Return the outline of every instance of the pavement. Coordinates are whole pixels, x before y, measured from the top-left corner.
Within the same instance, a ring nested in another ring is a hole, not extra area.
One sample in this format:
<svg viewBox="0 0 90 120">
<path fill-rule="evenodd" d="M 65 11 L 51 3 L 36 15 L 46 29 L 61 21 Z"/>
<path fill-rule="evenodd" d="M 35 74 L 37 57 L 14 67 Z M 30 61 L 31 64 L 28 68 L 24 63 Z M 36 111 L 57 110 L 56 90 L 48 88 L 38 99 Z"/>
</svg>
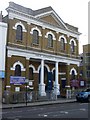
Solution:
<svg viewBox="0 0 90 120">
<path fill-rule="evenodd" d="M 60 99 L 54 100 L 40 101 L 34 101 L 33 103 L 33 101 L 25 103 L 18 103 L 8 104 L 4 104 L 0 105 L 0 108 L 6 109 L 11 108 L 16 108 L 29 106 L 27 107 L 32 106 L 46 105 L 56 104 L 69 103 L 75 102 L 77 100 L 74 98 L 58 98 Z"/>
</svg>

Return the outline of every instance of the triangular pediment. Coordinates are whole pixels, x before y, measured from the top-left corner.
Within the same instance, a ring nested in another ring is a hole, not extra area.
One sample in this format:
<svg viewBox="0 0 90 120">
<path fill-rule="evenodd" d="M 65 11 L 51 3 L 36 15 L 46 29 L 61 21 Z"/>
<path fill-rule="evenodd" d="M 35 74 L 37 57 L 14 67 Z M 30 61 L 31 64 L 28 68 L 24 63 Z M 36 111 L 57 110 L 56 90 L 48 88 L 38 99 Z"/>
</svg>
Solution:
<svg viewBox="0 0 90 120">
<path fill-rule="evenodd" d="M 57 26 L 64 29 L 67 29 L 67 27 L 63 21 L 57 14 L 53 9 L 51 11 L 47 11 L 43 13 L 42 12 L 39 14 L 35 15 L 35 17 L 50 24 Z"/>
</svg>

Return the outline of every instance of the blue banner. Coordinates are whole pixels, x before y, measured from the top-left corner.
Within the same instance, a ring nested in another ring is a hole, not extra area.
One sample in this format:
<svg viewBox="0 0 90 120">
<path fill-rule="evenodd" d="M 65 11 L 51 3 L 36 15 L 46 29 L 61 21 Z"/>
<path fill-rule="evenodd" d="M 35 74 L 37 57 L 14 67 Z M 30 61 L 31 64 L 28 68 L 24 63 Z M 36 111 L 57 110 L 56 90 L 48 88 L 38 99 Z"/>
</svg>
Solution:
<svg viewBox="0 0 90 120">
<path fill-rule="evenodd" d="M 17 76 L 10 76 L 10 84 L 25 84 L 25 77 Z"/>
</svg>

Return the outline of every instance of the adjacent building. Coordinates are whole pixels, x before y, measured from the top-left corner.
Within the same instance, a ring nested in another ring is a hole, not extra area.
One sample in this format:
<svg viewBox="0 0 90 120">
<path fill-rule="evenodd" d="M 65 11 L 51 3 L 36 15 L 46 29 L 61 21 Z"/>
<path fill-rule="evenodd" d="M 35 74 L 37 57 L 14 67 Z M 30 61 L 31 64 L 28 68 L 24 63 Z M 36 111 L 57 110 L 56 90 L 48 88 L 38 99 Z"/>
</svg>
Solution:
<svg viewBox="0 0 90 120">
<path fill-rule="evenodd" d="M 2 16 L 3 18 L 2 13 L 1 11 L 0 16 L 0 101 L 1 103 L 2 93 L 2 83 L 4 85 L 5 71 L 5 61 L 6 59 L 5 60 L 6 56 L 6 46 L 7 32 L 7 23 L 2 22 Z"/>
<path fill-rule="evenodd" d="M 90 44 L 85 44 L 87 45 L 83 45 L 83 49 L 82 60 L 82 75 L 85 80 L 86 80 L 87 86 L 90 86 Z"/>
<path fill-rule="evenodd" d="M 53 9 L 52 7 L 48 7 L 36 10 L 33 10 L 14 3 L 15 2 L 10 2 L 8 8 L 6 9 L 8 13 L 8 15 L 2 19 L 2 20 L 8 24 L 7 37 L 6 61 L 5 76 L 5 89 L 12 91 L 24 91 L 25 89 L 25 79 L 29 80 L 28 84 L 28 88 L 33 90 L 34 91 L 38 91 L 41 96 L 46 96 L 46 91 L 54 89 L 55 93 L 59 96 L 65 88 L 71 87 L 70 84 L 71 80 L 80 78 L 79 77 L 79 64 L 80 62 L 78 50 L 79 50 L 79 36 L 80 34 L 77 27 L 75 27 L 64 22 Z"/>
</svg>

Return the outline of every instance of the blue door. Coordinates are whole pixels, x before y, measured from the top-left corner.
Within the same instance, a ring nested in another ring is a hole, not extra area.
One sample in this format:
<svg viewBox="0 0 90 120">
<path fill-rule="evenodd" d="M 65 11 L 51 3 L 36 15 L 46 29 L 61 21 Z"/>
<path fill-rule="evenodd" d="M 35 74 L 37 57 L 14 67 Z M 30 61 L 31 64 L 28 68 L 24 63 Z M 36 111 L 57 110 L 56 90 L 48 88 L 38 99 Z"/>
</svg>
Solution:
<svg viewBox="0 0 90 120">
<path fill-rule="evenodd" d="M 53 84 L 52 80 L 53 76 L 52 78 L 52 72 L 48 72 L 48 77 L 47 88 L 48 90 L 52 90 L 52 86 Z"/>
</svg>

